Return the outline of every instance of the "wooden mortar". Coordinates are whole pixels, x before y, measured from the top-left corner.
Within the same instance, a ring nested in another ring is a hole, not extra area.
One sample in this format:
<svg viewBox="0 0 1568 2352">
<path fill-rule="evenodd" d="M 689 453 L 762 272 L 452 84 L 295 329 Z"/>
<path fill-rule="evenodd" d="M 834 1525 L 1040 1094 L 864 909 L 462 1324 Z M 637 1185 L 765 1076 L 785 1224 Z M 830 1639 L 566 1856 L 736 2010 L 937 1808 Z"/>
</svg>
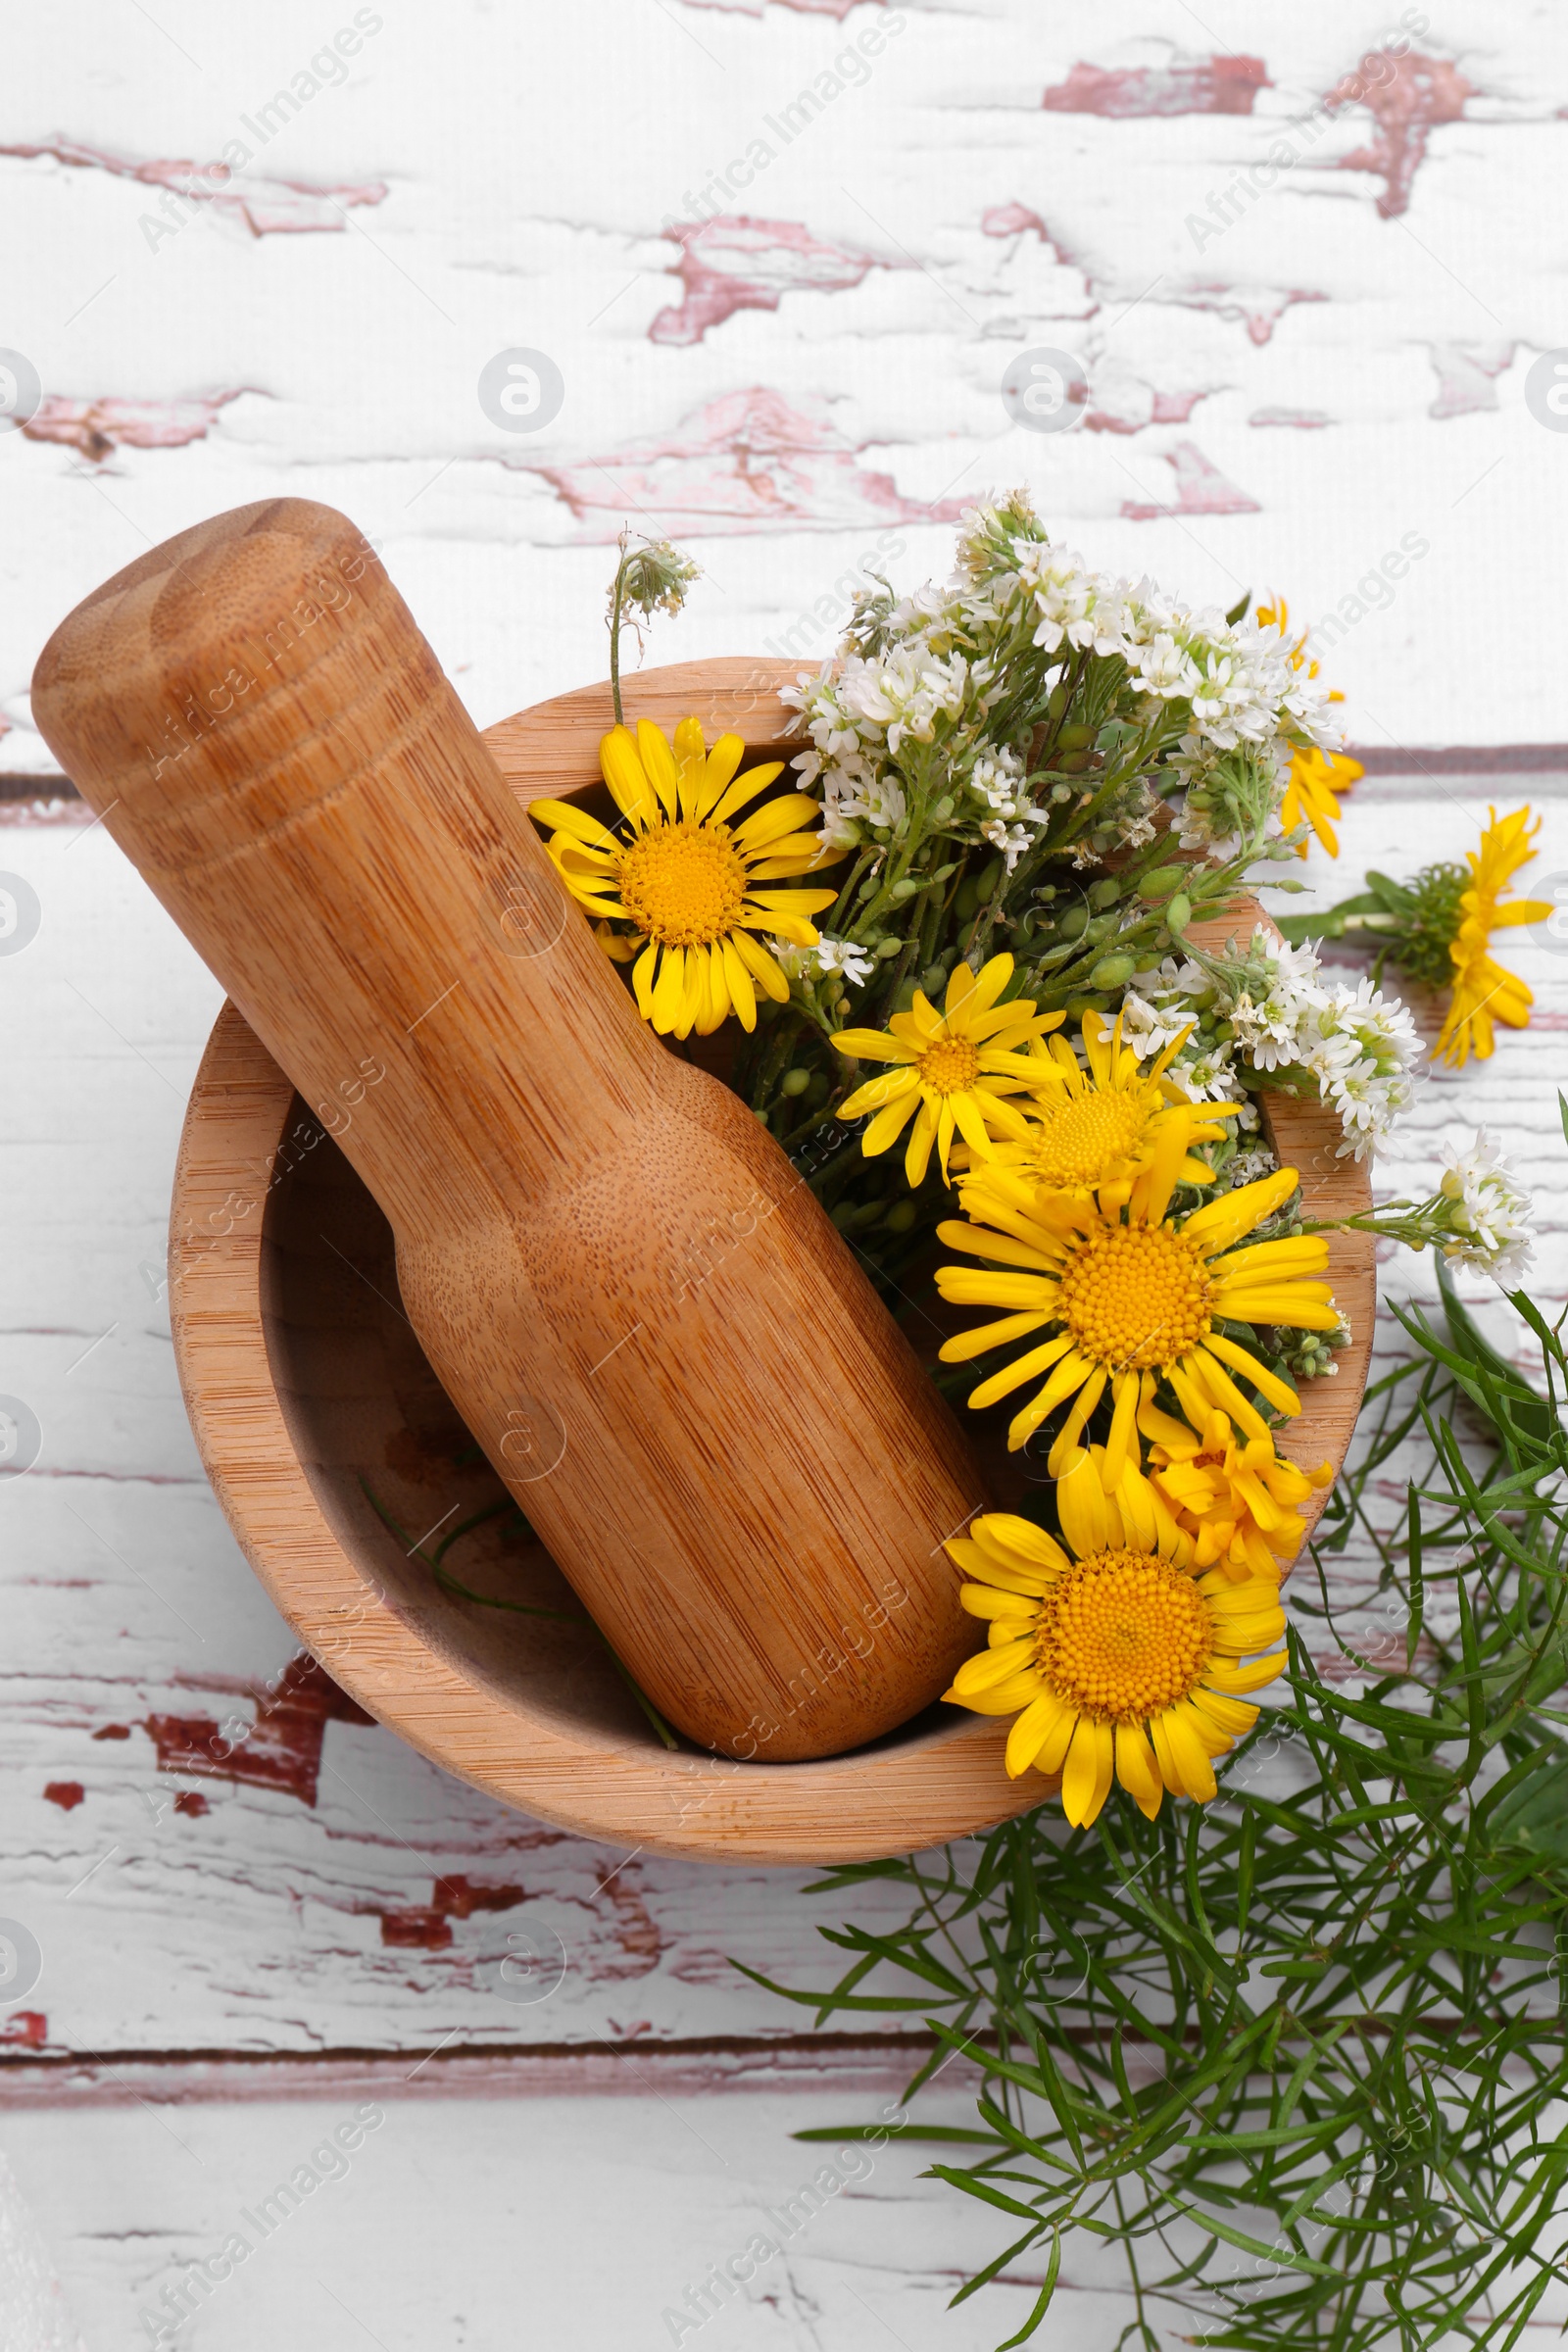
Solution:
<svg viewBox="0 0 1568 2352">
<path fill-rule="evenodd" d="M 978 1832 L 1050 1796 L 1057 1779 L 1004 1774 L 1006 1723 L 940 1704 L 876 1743 L 831 1759 L 786 1765 L 664 1751 L 590 1629 L 560 1622 L 574 1600 L 541 1544 L 524 1546 L 490 1519 L 453 1552 L 451 1565 L 470 1589 L 558 1613 L 544 1617 L 482 1605 L 439 1587 L 410 1544 L 494 1505 L 504 1492 L 485 1462 L 465 1461 L 468 1438 L 402 1315 L 387 1223 L 354 1172 L 231 1004 L 219 1018 L 191 1097 L 172 1199 L 171 1313 L 175 1356 L 201 1458 L 241 1548 L 298 1637 L 368 1710 L 430 1760 L 525 1814 L 615 1845 L 710 1861 L 817 1865 L 872 1859 Z M 634 708 L 668 730 L 688 712 L 774 757 L 792 714 L 777 698 L 799 664 L 718 658 L 638 674 Z M 484 737 L 516 799 L 596 796 L 599 739 L 611 720 L 610 687 L 600 683 L 497 722 Z M 1302 1464 L 1343 1463 L 1371 1358 L 1375 1297 L 1372 1243 L 1364 1234 L 1333 1235 L 1329 1278 L 1355 1330 L 1335 1376 L 1306 1384 L 1301 1415 L 1279 1432 L 1281 1449 Z M 1370 1206 L 1367 1168 L 1338 1153 L 1340 1121 L 1318 1102 L 1265 1095 L 1270 1143 L 1301 1174 L 1306 1214 L 1332 1220 Z M 1042 1465 L 1005 1452 L 1003 1407 L 981 1447 L 999 1507 L 1018 1508 Z M 1269 918 L 1245 898 L 1231 914 L 1195 928 L 1209 948 Z M 908 1322 L 931 1353 L 944 1334 L 913 1312 Z M 1327 1498 L 1320 1491 L 1303 1507 L 1310 1526 Z M 400 1540 L 370 1497 L 408 1531 Z"/>
</svg>

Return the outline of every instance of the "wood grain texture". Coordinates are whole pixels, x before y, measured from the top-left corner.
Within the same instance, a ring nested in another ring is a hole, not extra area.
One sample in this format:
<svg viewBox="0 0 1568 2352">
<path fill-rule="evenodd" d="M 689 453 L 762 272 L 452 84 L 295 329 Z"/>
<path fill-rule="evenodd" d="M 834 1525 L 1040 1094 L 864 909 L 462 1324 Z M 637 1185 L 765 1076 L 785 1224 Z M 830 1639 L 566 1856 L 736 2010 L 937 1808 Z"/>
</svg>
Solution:
<svg viewBox="0 0 1568 2352">
<path fill-rule="evenodd" d="M 1004 1726 L 945 1708 L 862 1753 L 806 1765 L 670 1756 L 659 1746 L 592 1635 L 486 1610 L 440 1592 L 377 1514 L 366 1489 L 414 1535 L 468 1517 L 499 1491 L 485 1471 L 456 1468 L 467 1436 L 403 1318 L 389 1233 L 373 1202 L 231 1005 L 219 1020 L 192 1098 L 172 1211 L 175 1348 L 202 1456 L 243 1547 L 306 1644 L 370 1711 L 449 1769 L 534 1814 L 587 1834 L 671 1853 L 781 1863 L 856 1859 L 931 1844 L 988 1825 L 1037 1800 L 1049 1785 L 1031 1774 L 1009 1783 L 1002 1767 Z M 502 723 L 486 737 L 518 797 L 592 791 L 609 686 L 581 691 Z M 1332 1274 L 1357 1335 L 1337 1379 L 1315 1383 L 1284 1445 L 1301 1462 L 1343 1461 L 1369 1359 L 1373 1299 L 1370 1243 L 1335 1236 Z M 632 706 L 668 726 L 689 709 L 777 749 L 777 672 L 736 662 L 647 673 Z M 1300 1168 L 1308 1212 L 1324 1218 L 1354 1212 L 1371 1199 L 1365 1171 L 1338 1152 L 1339 1123 L 1321 1107 L 1276 1097 L 1269 1109 L 1280 1156 Z M 543 1544 L 519 1556 L 491 1535 L 465 1556 L 465 1581 L 542 1608 L 570 1604 Z M 999 1500 L 1021 1496 L 1021 1465 L 999 1451 L 987 1464 Z M 1254 901 L 1207 928 L 1215 941 L 1260 917 Z M 853 1652 L 818 1659 L 824 1674 L 859 1672 Z"/>
<path fill-rule="evenodd" d="M 937 1698 L 970 1644 L 945 1542 L 986 1498 L 968 1444 L 815 1198 L 733 1092 L 661 1046 L 605 957 L 392 585 L 354 525 L 333 510 L 286 499 L 233 512 L 177 536 L 115 576 L 60 625 L 34 674 L 38 720 L 77 784 L 323 1120 L 392 1223 L 403 1306 L 469 1429 L 646 1692 L 680 1732 L 716 1754 L 793 1761 L 833 1754 L 892 1732 Z"/>
</svg>

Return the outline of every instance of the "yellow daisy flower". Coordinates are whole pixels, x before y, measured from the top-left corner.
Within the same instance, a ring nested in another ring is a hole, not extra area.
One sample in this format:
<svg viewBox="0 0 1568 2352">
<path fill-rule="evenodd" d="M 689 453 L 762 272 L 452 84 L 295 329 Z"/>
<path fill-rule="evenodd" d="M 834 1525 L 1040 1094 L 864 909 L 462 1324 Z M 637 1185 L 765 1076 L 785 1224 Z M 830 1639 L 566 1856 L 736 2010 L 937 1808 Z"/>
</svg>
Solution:
<svg viewBox="0 0 1568 2352">
<path fill-rule="evenodd" d="M 1030 1768 L 1060 1776 L 1063 1812 L 1075 1827 L 1093 1824 L 1116 1779 L 1152 1820 L 1167 1791 L 1205 1802 L 1215 1794 L 1213 1763 L 1254 1725 L 1258 1710 L 1240 1696 L 1274 1680 L 1284 1664 L 1283 1650 L 1256 1656 L 1284 1638 L 1285 1620 L 1273 1575 L 1234 1582 L 1218 1569 L 1196 1573 L 1192 1544 L 1150 1484 L 1129 1461 L 1107 1491 L 1101 1448 L 1094 1447 L 1054 1490 L 1066 1548 L 1031 1522 L 1008 1514 L 984 1514 L 946 1547 L 968 1578 L 959 1594 L 965 1610 L 990 1622 L 990 1646 L 961 1665 L 945 1698 L 985 1715 L 1016 1714 L 1006 1742 L 1005 1767 L 1014 1779 Z"/>
<path fill-rule="evenodd" d="M 1039 1081 L 1040 1063 L 1018 1050 L 1061 1024 L 1061 1011 L 1036 1016 L 1034 1000 L 997 1003 L 1014 970 L 1014 957 L 1004 953 L 990 959 L 977 975 L 961 961 L 950 977 L 941 1014 L 918 990 L 909 1011 L 892 1014 L 888 1031 L 845 1030 L 832 1041 L 848 1056 L 897 1065 L 856 1090 L 840 1107 L 839 1116 L 848 1120 L 875 1111 L 861 1142 L 864 1155 L 876 1155 L 890 1148 L 913 1117 L 905 1165 L 911 1189 L 923 1182 L 934 1143 L 945 1181 L 949 1181 L 949 1151 L 956 1133 L 978 1157 L 989 1153 L 994 1134 L 1020 1139 L 1028 1133 L 1025 1121 L 1008 1098 Z"/>
<path fill-rule="evenodd" d="M 1089 1068 L 1081 1068 L 1068 1041 L 1058 1035 L 1038 1051 L 1037 1075 L 1027 1099 L 1015 1104 L 1029 1122 L 1026 1136 L 995 1145 L 988 1163 L 1051 1191 L 1097 1192 L 1107 1214 L 1130 1197 L 1134 1180 L 1155 1158 L 1161 1138 L 1173 1127 L 1183 1131 L 1184 1151 L 1178 1181 L 1210 1184 L 1213 1170 L 1190 1153 L 1195 1144 L 1221 1139 L 1224 1120 L 1238 1114 L 1238 1103 L 1194 1103 L 1164 1074 L 1183 1041 L 1177 1038 L 1152 1062 L 1143 1065 L 1122 1039 L 1122 1014 L 1110 1030 L 1097 1009 L 1083 1015 L 1082 1038 Z"/>
<path fill-rule="evenodd" d="M 788 794 L 769 800 L 742 819 L 738 813 L 780 774 L 783 762 L 770 762 L 736 776 L 745 747 L 739 735 L 726 734 L 707 753 L 701 721 L 688 716 L 675 729 L 674 748 L 655 724 L 640 720 L 635 734 L 619 724 L 601 740 L 602 774 L 630 831 L 626 838 L 570 803 L 534 801 L 529 813 L 551 833 L 547 848 L 570 893 L 599 923 L 599 936 L 619 960 L 625 950 L 604 922 L 628 922 L 638 934 L 632 979 L 640 1010 L 659 1032 L 681 1038 L 714 1031 L 733 1009 L 748 1030 L 755 1028 L 757 992 L 784 1004 L 790 987 L 775 957 L 754 933 L 773 934 L 800 948 L 815 946 L 819 935 L 808 917 L 834 903 L 834 890 L 760 889 L 756 885 L 803 874 L 844 853 L 824 849 L 821 833 L 801 830 L 821 813 L 809 795 Z"/>
<path fill-rule="evenodd" d="M 1178 1225 L 1165 1219 L 1185 1147 L 1182 1130 L 1172 1126 L 1161 1139 L 1156 1160 L 1136 1180 L 1124 1216 L 1106 1213 L 1092 1197 L 1050 1195 L 993 1168 L 985 1172 L 983 1197 L 966 1185 L 960 1203 L 985 1221 L 940 1225 L 940 1239 L 994 1265 L 939 1268 L 939 1293 L 952 1303 L 1005 1308 L 1004 1318 L 947 1341 L 942 1359 L 960 1362 L 1045 1330 L 1052 1335 L 980 1383 L 968 1401 L 975 1409 L 991 1404 L 1044 1373 L 1044 1384 L 1010 1423 L 1008 1449 L 1020 1448 L 1051 1411 L 1075 1399 L 1047 1459 L 1051 1477 L 1060 1478 L 1075 1456 L 1089 1418 L 1108 1386 L 1115 1409 L 1103 1456 L 1111 1487 L 1139 1453 L 1137 1422 L 1146 1372 L 1167 1380 L 1189 1424 L 1201 1432 L 1217 1407 L 1250 1437 L 1267 1437 L 1269 1425 L 1230 1376 L 1238 1372 L 1279 1412 L 1294 1415 L 1301 1409 L 1295 1392 L 1246 1348 L 1213 1328 L 1220 1319 L 1326 1330 L 1339 1325 L 1328 1285 L 1317 1278 L 1327 1265 L 1327 1241 L 1308 1235 L 1236 1247 L 1296 1191 L 1298 1172 L 1288 1168 L 1209 1201 Z"/>
<path fill-rule="evenodd" d="M 1363 765 L 1345 755 L 1309 748 L 1296 748 L 1281 811 L 1282 826 L 1288 832 L 1304 819 L 1331 858 L 1339 856 L 1338 838 L 1334 828 L 1341 813 L 1336 792 L 1346 790 L 1365 773 Z M 1282 597 L 1271 606 L 1259 606 L 1255 616 L 1260 627 L 1277 626 L 1282 638 L 1288 633 L 1288 606 Z M 1290 648 L 1289 657 L 1293 669 L 1305 668 L 1308 678 L 1318 676 L 1319 663 L 1305 661 L 1304 635 Z M 1328 695 L 1329 702 L 1343 702 L 1345 696 L 1336 689 Z M 1306 844 L 1298 846 L 1298 856 L 1306 857 Z"/>
<path fill-rule="evenodd" d="M 1303 819 L 1332 858 L 1340 855 L 1336 826 L 1341 814 L 1337 792 L 1342 792 L 1364 774 L 1364 765 L 1344 754 L 1329 752 L 1315 747 L 1295 749 L 1280 813 L 1283 830 L 1289 832 Z M 1308 849 L 1304 842 L 1298 846 L 1298 856 L 1304 858 Z"/>
<path fill-rule="evenodd" d="M 1154 1376 L 1146 1374 L 1137 1426 L 1150 1443 L 1150 1481 L 1194 1542 L 1196 1564 L 1202 1571 L 1217 1563 L 1231 1578 L 1277 1574 L 1298 1552 L 1306 1529 L 1298 1505 L 1333 1482 L 1334 1470 L 1328 1460 L 1309 1472 L 1278 1454 L 1271 1437 L 1238 1438 L 1229 1418 L 1216 1408 L 1209 1416 L 1200 1435 L 1154 1406 Z"/>
<path fill-rule="evenodd" d="M 1534 857 L 1541 819 L 1531 826 L 1529 806 L 1499 821 L 1493 807 L 1478 852 L 1466 853 L 1473 883 L 1459 898 L 1462 919 L 1448 950 L 1454 966 L 1451 1003 L 1434 1051 L 1435 1057 L 1461 1068 L 1473 1051 L 1478 1058 L 1489 1058 L 1494 1050 L 1494 1021 L 1518 1029 L 1527 1025 L 1535 997 L 1525 982 L 1494 961 L 1489 953 L 1493 931 L 1544 920 L 1553 910 L 1547 902 L 1525 900 L 1500 903 L 1514 873 Z"/>
</svg>

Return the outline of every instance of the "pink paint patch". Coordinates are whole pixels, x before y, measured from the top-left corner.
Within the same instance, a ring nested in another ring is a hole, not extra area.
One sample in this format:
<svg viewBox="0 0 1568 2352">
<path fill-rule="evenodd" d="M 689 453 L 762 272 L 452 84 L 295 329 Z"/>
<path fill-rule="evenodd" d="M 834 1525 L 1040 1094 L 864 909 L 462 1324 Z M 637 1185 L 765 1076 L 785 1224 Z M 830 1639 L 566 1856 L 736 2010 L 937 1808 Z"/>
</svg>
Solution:
<svg viewBox="0 0 1568 2352">
<path fill-rule="evenodd" d="M 245 1785 L 277 1789 L 315 1807 L 325 1725 L 329 1719 L 368 1726 L 375 1720 L 357 1705 L 314 1659 L 296 1658 L 271 1687 L 258 1691 L 255 1719 L 250 1727 L 231 1718 L 222 1727 L 211 1716 L 153 1715 L 144 1724 L 156 1746 L 158 1770 L 189 1775 L 223 1778 Z"/>
<path fill-rule="evenodd" d="M 1258 503 L 1227 481 L 1193 443 L 1183 442 L 1165 454 L 1165 461 L 1175 471 L 1177 492 L 1174 505 L 1124 501 L 1119 512 L 1125 519 L 1145 521 L 1175 515 L 1221 515 L 1261 512 Z"/>
<path fill-rule="evenodd" d="M 983 235 L 1000 238 L 1033 231 L 1045 242 L 1051 242 L 1044 222 L 1039 215 L 1017 201 L 988 208 L 982 217 L 981 226 Z"/>
<path fill-rule="evenodd" d="M 1181 307 L 1210 310 L 1226 320 L 1244 323 L 1250 340 L 1256 346 L 1267 345 L 1281 317 L 1294 305 L 1320 302 L 1328 299 L 1322 291 L 1240 288 L 1205 280 L 1167 298 Z"/>
<path fill-rule="evenodd" d="M 516 1885 L 479 1886 L 462 1875 L 433 1882 L 431 1905 L 391 1911 L 381 1914 L 381 1940 L 384 1946 L 443 1950 L 452 1945 L 451 1919 L 465 1920 L 478 1913 L 510 1910 L 525 1899 L 524 1889 Z"/>
<path fill-rule="evenodd" d="M 1439 383 L 1439 392 L 1427 414 L 1441 421 L 1459 416 L 1497 410 L 1499 403 L 1494 380 L 1512 365 L 1515 348 L 1513 342 L 1445 343 L 1428 346 Z"/>
<path fill-rule="evenodd" d="M 1084 415 L 1085 427 L 1090 430 L 1132 436 L 1152 424 L 1187 423 L 1197 403 L 1210 394 L 1204 389 L 1181 393 L 1161 392 L 1139 378 L 1124 377 L 1097 383 L 1098 403 Z"/>
<path fill-rule="evenodd" d="M 926 502 L 904 497 L 889 474 L 859 462 L 865 444 L 852 444 L 833 423 L 823 402 L 796 406 L 778 392 L 757 387 L 724 395 L 697 412 L 667 437 L 652 437 L 565 467 L 514 459 L 549 482 L 584 528 L 583 543 L 612 543 L 628 512 L 655 517 L 659 528 L 677 535 L 737 535 L 796 528 L 836 529 L 876 524 L 957 521 L 967 501 L 955 498 Z"/>
<path fill-rule="evenodd" d="M 1250 116 L 1258 90 L 1271 86 L 1262 60 L 1238 54 L 1185 59 L 1173 55 L 1167 66 L 1109 70 L 1084 63 L 1074 64 L 1065 82 L 1047 89 L 1042 102 L 1045 110 L 1120 119 L 1197 115 Z"/>
<path fill-rule="evenodd" d="M 209 1799 L 199 1791 L 186 1790 L 178 1793 L 174 1800 L 173 1809 L 175 1813 L 188 1818 L 199 1818 L 210 1813 Z"/>
<path fill-rule="evenodd" d="M 608 1898 L 614 1915 L 612 1933 L 620 1957 L 598 1966 L 596 1976 L 608 1981 L 635 1979 L 656 1969 L 666 1947 L 666 1939 L 648 1909 L 640 1888 L 633 1882 L 631 1873 L 623 1870 L 599 1886 L 598 1895 Z"/>
<path fill-rule="evenodd" d="M 48 1783 L 43 1791 L 45 1799 L 55 1804 L 65 1811 L 69 1812 L 83 1801 L 85 1792 L 82 1784 L 74 1780 Z"/>
<path fill-rule="evenodd" d="M 206 437 L 220 411 L 250 387 L 235 388 L 176 401 L 137 401 L 111 396 L 90 401 L 49 394 L 21 431 L 30 440 L 72 447 L 95 464 L 103 464 L 120 445 L 148 449 L 180 447 Z"/>
<path fill-rule="evenodd" d="M 685 294 L 679 307 L 662 310 L 648 328 L 651 342 L 689 346 L 741 309 L 776 310 L 784 293 L 795 291 L 837 292 L 858 286 L 872 268 L 906 266 L 878 263 L 874 257 L 819 241 L 801 223 L 736 216 L 677 226 L 669 231 L 682 250 L 675 272 L 684 282 Z"/>
<path fill-rule="evenodd" d="M 343 232 L 347 208 L 380 205 L 390 191 L 383 182 L 329 185 L 235 173 L 225 164 L 159 159 L 141 161 L 65 139 L 42 144 L 0 145 L 0 155 L 23 160 L 49 159 L 65 167 L 95 170 L 172 193 L 187 206 L 210 207 L 218 217 L 236 220 L 257 237 L 268 233 Z M 153 225 L 143 233 L 155 251 L 163 244 L 156 230 L 172 233 L 194 215 L 162 207 L 143 218 Z"/>
<path fill-rule="evenodd" d="M 90 1736 L 96 1741 L 127 1740 L 130 1736 L 130 1726 L 112 1722 L 102 1727 Z"/>
<path fill-rule="evenodd" d="M 1415 173 L 1425 159 L 1431 130 L 1461 120 L 1468 96 L 1479 94 L 1450 61 L 1431 58 L 1412 52 L 1400 57 L 1387 50 L 1370 53 L 1327 94 L 1325 102 L 1332 112 L 1353 103 L 1365 106 L 1377 127 L 1371 144 L 1339 158 L 1337 169 L 1381 174 L 1385 184 L 1376 208 L 1386 220 L 1407 210 Z"/>
<path fill-rule="evenodd" d="M 43 2048 L 47 2041 L 47 2016 L 43 2013 L 23 2009 L 0 2021 L 0 2045 L 18 2046 L 34 2050 Z"/>
<path fill-rule="evenodd" d="M 1275 427 L 1298 429 L 1322 429 L 1335 421 L 1327 413 L 1274 407 L 1260 409 L 1251 413 L 1248 420 L 1252 427 Z"/>
</svg>

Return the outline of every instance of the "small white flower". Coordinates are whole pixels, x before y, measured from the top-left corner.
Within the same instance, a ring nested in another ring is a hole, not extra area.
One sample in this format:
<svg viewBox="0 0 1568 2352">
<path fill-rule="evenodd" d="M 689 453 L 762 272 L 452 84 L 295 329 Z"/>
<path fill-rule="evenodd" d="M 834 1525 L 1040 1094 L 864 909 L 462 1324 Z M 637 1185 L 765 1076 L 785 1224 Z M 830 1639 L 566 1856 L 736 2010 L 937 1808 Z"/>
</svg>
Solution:
<svg viewBox="0 0 1568 2352">
<path fill-rule="evenodd" d="M 1169 1068 L 1168 1075 L 1179 1084 L 1192 1102 L 1242 1100 L 1242 1089 L 1232 1066 L 1230 1048 L 1222 1044 L 1189 1056 L 1180 1053 Z M 1255 1118 L 1250 1122 L 1244 1119 L 1243 1124 L 1255 1124 Z"/>
<path fill-rule="evenodd" d="M 999 817 L 984 821 L 979 828 L 980 836 L 993 847 L 1003 852 L 1005 858 L 1005 870 L 1010 876 L 1020 857 L 1030 847 L 1030 836 L 1026 827 L 1019 823 L 1010 828 Z"/>
<path fill-rule="evenodd" d="M 1500 1150 L 1482 1127 L 1469 1149 L 1445 1148 L 1446 1170 L 1439 1190 L 1451 1204 L 1450 1237 L 1439 1244 L 1448 1261 L 1489 1275 L 1502 1287 L 1518 1284 L 1531 1263 L 1533 1201 Z"/>
<path fill-rule="evenodd" d="M 854 985 L 862 985 L 871 975 L 875 959 L 850 942 L 823 934 L 812 948 L 802 948 L 776 938 L 769 939 L 768 946 L 788 978 L 806 982 L 836 975 Z"/>
<path fill-rule="evenodd" d="M 1238 1152 L 1229 1163 L 1226 1173 L 1231 1189 L 1238 1189 L 1263 1178 L 1275 1172 L 1279 1164 L 1275 1153 L 1265 1147 L 1255 1147 L 1246 1151 Z"/>
<path fill-rule="evenodd" d="M 1193 1012 L 1166 1004 L 1156 1004 L 1130 985 L 1122 1001 L 1123 1040 L 1140 1061 L 1157 1054 L 1192 1026 Z M 1135 975 L 1135 981 L 1148 981 L 1151 975 Z"/>
<path fill-rule="evenodd" d="M 1191 657 L 1168 632 L 1161 631 L 1148 644 L 1134 650 L 1134 673 L 1148 693 L 1163 701 L 1192 695 L 1198 683 L 1199 673 Z"/>
</svg>

